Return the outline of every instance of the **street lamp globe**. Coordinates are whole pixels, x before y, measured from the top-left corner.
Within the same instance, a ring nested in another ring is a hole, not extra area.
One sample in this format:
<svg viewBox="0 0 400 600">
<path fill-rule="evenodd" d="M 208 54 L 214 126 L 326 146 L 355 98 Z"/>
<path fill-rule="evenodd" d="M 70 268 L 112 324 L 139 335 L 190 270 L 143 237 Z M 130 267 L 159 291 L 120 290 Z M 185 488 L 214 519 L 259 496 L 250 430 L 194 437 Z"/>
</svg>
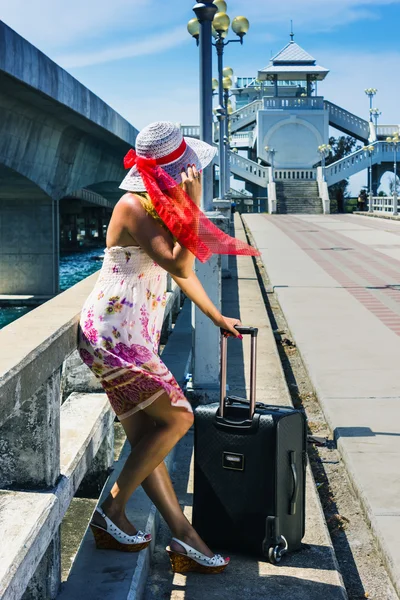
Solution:
<svg viewBox="0 0 400 600">
<path fill-rule="evenodd" d="M 215 29 L 217 33 L 223 33 L 228 31 L 230 23 L 230 19 L 228 15 L 224 12 L 217 12 L 214 17 L 213 22 L 214 29 Z"/>
<path fill-rule="evenodd" d="M 227 110 L 228 115 L 231 115 L 234 111 L 232 106 L 230 105 L 228 105 Z"/>
<path fill-rule="evenodd" d="M 228 31 L 221 32 L 217 32 L 215 29 L 213 25 L 212 26 L 212 36 L 216 39 L 222 38 L 223 40 L 227 35 Z"/>
<path fill-rule="evenodd" d="M 233 84 L 232 79 L 229 77 L 224 77 L 223 80 L 223 89 L 225 90 L 230 90 Z"/>
<path fill-rule="evenodd" d="M 187 25 L 187 29 L 190 35 L 196 39 L 199 37 L 200 31 L 200 24 L 197 18 L 194 18 L 189 21 Z"/>
<path fill-rule="evenodd" d="M 215 78 L 213 78 L 212 81 L 212 89 L 214 92 L 217 88 L 218 90 L 218 80 Z"/>
<path fill-rule="evenodd" d="M 213 3 L 213 4 L 217 6 L 217 8 L 218 12 L 222 12 L 226 13 L 227 9 L 227 3 L 223 0 L 214 0 Z"/>
<path fill-rule="evenodd" d="M 247 18 L 243 16 L 238 16 L 233 19 L 232 24 L 232 28 L 235 33 L 242 39 L 244 35 L 248 32 L 250 26 L 249 22 Z"/>
<path fill-rule="evenodd" d="M 238 149 L 239 148 L 235 147 L 233 149 L 232 147 L 232 152 L 236 154 L 238 153 Z"/>
<path fill-rule="evenodd" d="M 232 77 L 233 75 L 233 70 L 232 68 L 227 66 L 223 68 L 223 76 L 226 77 Z"/>
</svg>

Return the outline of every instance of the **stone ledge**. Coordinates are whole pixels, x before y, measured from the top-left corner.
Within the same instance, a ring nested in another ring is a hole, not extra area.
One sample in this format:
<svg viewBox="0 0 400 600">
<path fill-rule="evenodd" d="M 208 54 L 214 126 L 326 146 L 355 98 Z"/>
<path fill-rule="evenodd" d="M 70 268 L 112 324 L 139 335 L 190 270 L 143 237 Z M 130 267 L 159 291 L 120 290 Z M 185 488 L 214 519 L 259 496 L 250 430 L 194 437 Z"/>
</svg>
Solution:
<svg viewBox="0 0 400 600">
<path fill-rule="evenodd" d="M 106 394 L 72 394 L 61 408 L 61 455 L 60 459 L 61 473 L 57 486 L 49 491 L 39 492 L 11 491 L 0 491 L 0 500 L 2 523 L 2 539 L 8 543 L 0 545 L 0 597 L 4 600 L 13 600 L 20 598 L 40 562 L 44 553 L 58 531 L 58 528 L 73 497 L 108 432 L 112 429 L 113 415 Z"/>
</svg>

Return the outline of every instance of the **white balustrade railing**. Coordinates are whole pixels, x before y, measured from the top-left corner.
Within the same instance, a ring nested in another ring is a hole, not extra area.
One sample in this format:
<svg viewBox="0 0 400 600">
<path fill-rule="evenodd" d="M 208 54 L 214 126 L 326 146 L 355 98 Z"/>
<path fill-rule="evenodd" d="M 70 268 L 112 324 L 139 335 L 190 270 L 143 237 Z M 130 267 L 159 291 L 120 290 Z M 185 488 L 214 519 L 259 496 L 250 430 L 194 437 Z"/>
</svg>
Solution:
<svg viewBox="0 0 400 600">
<path fill-rule="evenodd" d="M 274 168 L 274 177 L 275 181 L 294 180 L 316 180 L 316 176 L 317 172 L 316 169 L 301 169 L 297 168 L 293 169 L 288 169 Z"/>
<path fill-rule="evenodd" d="M 257 112 L 261 109 L 263 105 L 262 100 L 256 100 L 247 105 L 235 111 L 230 115 L 231 131 L 235 131 L 250 124 L 251 123 L 256 121 Z"/>
<path fill-rule="evenodd" d="M 326 167 L 325 172 L 325 178 L 329 186 L 330 186 L 359 172 L 369 167 L 371 159 L 368 152 L 361 149 Z M 393 162 L 393 148 L 389 143 L 378 141 L 373 144 L 374 150 L 372 153 L 372 164 L 375 164 L 383 162 Z"/>
<path fill-rule="evenodd" d="M 398 213 L 399 201 L 399 197 L 388 196 L 384 197 L 380 196 L 372 196 L 372 208 L 373 212 L 396 213 Z M 395 204 L 395 200 L 397 201 L 396 206 Z"/>
<path fill-rule="evenodd" d="M 400 125 L 378 125 L 377 128 L 377 136 L 380 137 L 392 136 L 397 133 L 398 134 L 400 134 Z"/>
<path fill-rule="evenodd" d="M 253 131 L 246 131 L 244 132 L 238 132 L 232 135 L 230 141 L 230 147 L 250 148 L 253 143 Z"/>
<path fill-rule="evenodd" d="M 185 136 L 196 138 L 200 138 L 200 126 L 194 125 L 182 125 L 181 127 L 181 131 L 184 137 Z"/>
<path fill-rule="evenodd" d="M 324 109 L 324 102 L 323 97 L 314 96 L 314 97 L 267 97 L 263 97 L 263 105 L 264 109 L 275 110 L 273 109 L 279 110 L 291 108 L 308 110 L 311 109 Z"/>
<path fill-rule="evenodd" d="M 266 188 L 268 186 L 269 176 L 269 167 L 262 166 L 257 163 L 230 151 L 229 154 L 230 169 L 232 173 L 244 179 Z M 217 158 L 217 165 L 218 163 L 218 156 Z"/>
<path fill-rule="evenodd" d="M 364 141 L 368 141 L 370 132 L 369 126 L 369 122 L 338 106 L 328 101 L 324 101 L 324 106 L 329 112 L 329 120 L 330 124 L 349 133 L 355 137 L 362 139 Z"/>
</svg>

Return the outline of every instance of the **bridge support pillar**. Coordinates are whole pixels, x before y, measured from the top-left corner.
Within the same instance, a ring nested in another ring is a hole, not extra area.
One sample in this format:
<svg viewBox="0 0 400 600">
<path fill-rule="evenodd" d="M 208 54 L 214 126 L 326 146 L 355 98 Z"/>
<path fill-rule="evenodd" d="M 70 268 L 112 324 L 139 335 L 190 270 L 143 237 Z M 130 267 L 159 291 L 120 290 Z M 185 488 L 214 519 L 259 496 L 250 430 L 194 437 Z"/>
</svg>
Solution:
<svg viewBox="0 0 400 600">
<path fill-rule="evenodd" d="M 58 202 L 54 201 L 48 197 L 33 198 L 25 196 L 24 198 L 12 198 L 1 200 L 1 209 L 2 219 L 1 228 L 3 233 L 0 248 L 0 294 L 13 295 L 24 295 L 28 294 L 51 297 L 57 294 L 59 290 L 59 231 Z"/>
</svg>

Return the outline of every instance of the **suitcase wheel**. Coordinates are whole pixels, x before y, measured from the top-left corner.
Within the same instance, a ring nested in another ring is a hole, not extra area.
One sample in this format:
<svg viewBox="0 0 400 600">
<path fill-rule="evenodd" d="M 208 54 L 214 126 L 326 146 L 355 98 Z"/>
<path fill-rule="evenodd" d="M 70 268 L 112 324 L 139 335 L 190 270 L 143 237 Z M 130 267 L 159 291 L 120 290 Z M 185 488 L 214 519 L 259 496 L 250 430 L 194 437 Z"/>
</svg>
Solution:
<svg viewBox="0 0 400 600">
<path fill-rule="evenodd" d="M 284 536 L 281 536 L 281 542 L 274 546 L 269 546 L 267 554 L 268 559 L 271 564 L 277 564 L 281 561 L 282 557 L 286 552 L 288 548 L 287 542 Z"/>
</svg>

